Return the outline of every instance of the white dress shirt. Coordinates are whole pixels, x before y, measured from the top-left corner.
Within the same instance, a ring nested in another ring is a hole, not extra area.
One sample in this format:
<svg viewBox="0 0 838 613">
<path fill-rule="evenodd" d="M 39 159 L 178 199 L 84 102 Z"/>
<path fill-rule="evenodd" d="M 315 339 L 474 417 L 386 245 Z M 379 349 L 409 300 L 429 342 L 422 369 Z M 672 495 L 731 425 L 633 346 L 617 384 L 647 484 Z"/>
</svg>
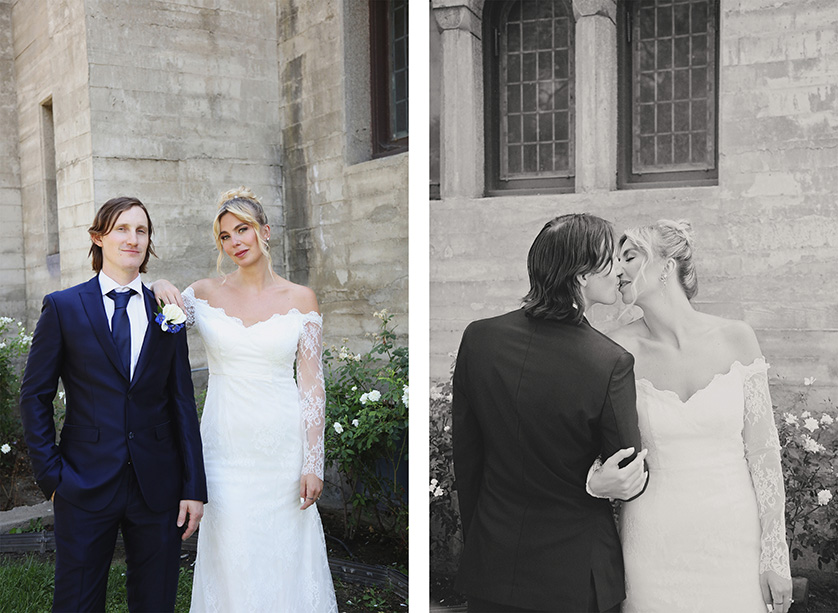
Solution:
<svg viewBox="0 0 838 613">
<path fill-rule="evenodd" d="M 129 300 L 126 311 L 129 317 L 131 332 L 131 358 L 130 377 L 133 377 L 134 372 L 142 346 L 148 323 L 148 318 L 145 305 L 142 282 L 139 275 L 126 286 L 122 286 L 101 271 L 98 276 L 104 306 L 109 325 L 112 330 L 112 319 L 115 308 L 114 301 L 106 295 L 109 291 L 116 289 L 118 293 L 132 289 L 136 292 Z"/>
</svg>

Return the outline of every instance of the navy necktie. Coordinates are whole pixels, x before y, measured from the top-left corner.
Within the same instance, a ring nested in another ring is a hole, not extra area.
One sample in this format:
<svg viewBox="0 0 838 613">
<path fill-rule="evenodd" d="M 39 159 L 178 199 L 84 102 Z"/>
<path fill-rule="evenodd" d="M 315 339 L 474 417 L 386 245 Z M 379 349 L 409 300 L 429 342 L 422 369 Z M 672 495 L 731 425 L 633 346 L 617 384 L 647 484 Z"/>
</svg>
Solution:
<svg viewBox="0 0 838 613">
<path fill-rule="evenodd" d="M 132 295 L 136 293 L 132 288 L 124 292 L 118 292 L 114 290 L 109 291 L 106 295 L 114 301 L 114 311 L 111 324 L 113 338 L 116 345 L 118 354 L 126 371 L 130 375 L 131 353 L 131 329 L 129 317 L 127 311 L 127 305 Z"/>
</svg>

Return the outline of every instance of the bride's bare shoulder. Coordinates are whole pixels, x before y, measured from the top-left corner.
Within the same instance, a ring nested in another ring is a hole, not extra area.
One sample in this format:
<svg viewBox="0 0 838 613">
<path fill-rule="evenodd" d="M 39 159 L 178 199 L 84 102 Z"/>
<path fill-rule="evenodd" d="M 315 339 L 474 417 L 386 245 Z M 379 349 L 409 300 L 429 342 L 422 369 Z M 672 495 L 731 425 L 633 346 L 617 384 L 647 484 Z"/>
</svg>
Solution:
<svg viewBox="0 0 838 613">
<path fill-rule="evenodd" d="M 283 312 L 292 309 L 296 309 L 302 313 L 320 312 L 318 302 L 314 291 L 308 287 L 292 282 L 286 279 L 281 279 L 272 295 L 278 312 Z"/>
<path fill-rule="evenodd" d="M 196 281 L 189 286 L 192 290 L 195 297 L 204 300 L 211 301 L 211 299 L 221 284 L 221 279 L 215 278 L 204 278 Z"/>
<path fill-rule="evenodd" d="M 725 355 L 731 364 L 737 360 L 744 364 L 749 364 L 762 355 L 756 334 L 751 326 L 746 321 L 725 318 L 708 314 L 704 314 L 704 325 L 699 332 L 705 342 L 713 344 L 718 355 Z"/>
</svg>

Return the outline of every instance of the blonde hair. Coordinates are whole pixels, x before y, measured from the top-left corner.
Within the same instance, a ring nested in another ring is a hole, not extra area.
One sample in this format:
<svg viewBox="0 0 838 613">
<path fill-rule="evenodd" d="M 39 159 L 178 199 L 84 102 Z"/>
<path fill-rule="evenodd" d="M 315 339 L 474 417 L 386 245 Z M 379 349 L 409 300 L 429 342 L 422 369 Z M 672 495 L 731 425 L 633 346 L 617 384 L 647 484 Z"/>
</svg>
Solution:
<svg viewBox="0 0 838 613">
<path fill-rule="evenodd" d="M 234 216 L 241 221 L 253 227 L 256 233 L 260 250 L 267 259 L 269 270 L 272 270 L 272 260 L 270 254 L 270 245 L 262 236 L 260 232 L 261 228 L 268 224 L 268 219 L 259 200 L 250 189 L 244 186 L 226 191 L 218 199 L 218 210 L 213 222 L 213 232 L 216 245 L 219 252 L 217 263 L 217 271 L 223 276 L 221 266 L 224 260 L 224 253 L 220 236 L 220 220 L 222 216 L 228 213 Z"/>
<path fill-rule="evenodd" d="M 674 221 L 665 219 L 658 221 L 654 224 L 627 229 L 619 241 L 620 249 L 628 240 L 646 257 L 640 267 L 638 276 L 645 279 L 645 269 L 649 261 L 656 255 L 665 260 L 671 258 L 676 262 L 677 279 L 689 301 L 698 293 L 698 281 L 693 258 L 693 237 L 692 228 L 689 222 L 685 220 Z M 636 300 L 636 295 L 631 304 Z"/>
</svg>

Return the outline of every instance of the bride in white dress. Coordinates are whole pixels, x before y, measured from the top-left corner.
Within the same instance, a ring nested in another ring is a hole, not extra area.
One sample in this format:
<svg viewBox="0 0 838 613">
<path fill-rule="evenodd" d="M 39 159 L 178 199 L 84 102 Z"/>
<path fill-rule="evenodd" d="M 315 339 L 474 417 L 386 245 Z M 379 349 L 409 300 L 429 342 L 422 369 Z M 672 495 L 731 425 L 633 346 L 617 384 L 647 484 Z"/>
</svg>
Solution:
<svg viewBox="0 0 838 613">
<path fill-rule="evenodd" d="M 313 291 L 279 277 L 272 271 L 267 241 L 271 232 L 261 205 L 249 190 L 242 188 L 223 194 L 213 227 L 219 254 L 219 271 L 226 254 L 237 266 L 234 273 L 195 282 L 182 293 L 188 324 L 200 334 L 208 355 L 209 381 L 201 426 L 209 499 L 200 528 L 193 584 L 191 612 L 338 612 L 320 518 L 315 504 L 323 489 L 325 402 L 322 366 L 321 317 Z M 173 300 L 170 283 L 154 283 L 155 294 L 168 302 Z"/>
<path fill-rule="evenodd" d="M 644 494 L 622 506 L 621 525 L 627 596 L 621 611 L 649 613 L 698 612 L 765 613 L 767 603 L 777 612 L 786 613 L 791 603 L 791 585 L 784 519 L 785 501 L 778 440 L 769 393 L 766 364 L 752 329 L 745 322 L 725 319 L 696 311 L 689 301 L 697 291 L 690 226 L 685 222 L 661 221 L 653 225 L 627 230 L 620 242 L 620 289 L 624 302 L 641 307 L 643 317 L 615 331 L 611 337 L 635 356 L 638 419 L 643 444 L 648 450 L 649 483 Z"/>
</svg>

